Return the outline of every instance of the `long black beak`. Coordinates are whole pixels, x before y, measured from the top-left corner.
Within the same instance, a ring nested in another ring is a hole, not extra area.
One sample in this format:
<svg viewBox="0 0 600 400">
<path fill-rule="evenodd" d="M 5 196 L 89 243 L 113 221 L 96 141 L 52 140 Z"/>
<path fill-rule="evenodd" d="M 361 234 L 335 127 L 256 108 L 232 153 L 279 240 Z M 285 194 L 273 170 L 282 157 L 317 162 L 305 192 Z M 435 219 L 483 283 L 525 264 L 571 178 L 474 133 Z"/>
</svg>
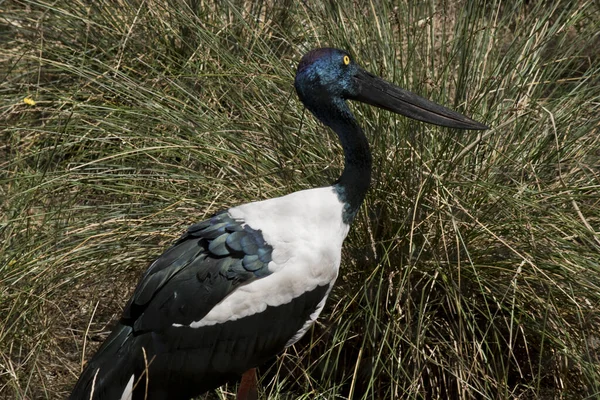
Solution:
<svg viewBox="0 0 600 400">
<path fill-rule="evenodd" d="M 461 114 L 439 105 L 390 83 L 360 68 L 354 77 L 358 90 L 356 95 L 348 98 L 356 100 L 421 121 L 442 126 L 460 129 L 475 130 L 484 130 L 490 128 Z"/>
</svg>

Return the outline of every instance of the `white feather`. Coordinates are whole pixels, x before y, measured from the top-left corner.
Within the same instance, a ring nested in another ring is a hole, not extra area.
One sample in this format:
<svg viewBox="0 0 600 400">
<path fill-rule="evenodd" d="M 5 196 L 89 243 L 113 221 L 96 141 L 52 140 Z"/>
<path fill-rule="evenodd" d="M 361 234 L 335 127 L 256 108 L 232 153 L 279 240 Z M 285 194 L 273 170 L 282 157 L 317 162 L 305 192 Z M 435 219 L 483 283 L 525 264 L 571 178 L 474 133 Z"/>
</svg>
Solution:
<svg viewBox="0 0 600 400">
<path fill-rule="evenodd" d="M 229 210 L 230 215 L 236 219 L 242 220 L 250 227 L 261 231 L 266 242 L 272 246 L 272 261 L 267 265 L 272 274 L 256 280 L 238 288 L 217 305 L 204 318 L 189 325 L 194 328 L 216 324 L 249 316 L 264 311 L 267 306 L 276 306 L 288 303 L 293 299 L 319 286 L 328 285 L 332 287 L 338 275 L 342 244 L 350 227 L 342 221 L 343 205 L 332 187 L 322 187 L 293 193 L 289 195 L 268 200 L 246 204 Z M 317 317 L 325 302 L 325 298 L 296 337 L 297 341 Z"/>
<path fill-rule="evenodd" d="M 132 400 L 133 391 L 134 375 L 135 374 L 132 374 L 121 396 L 120 400 Z"/>
</svg>

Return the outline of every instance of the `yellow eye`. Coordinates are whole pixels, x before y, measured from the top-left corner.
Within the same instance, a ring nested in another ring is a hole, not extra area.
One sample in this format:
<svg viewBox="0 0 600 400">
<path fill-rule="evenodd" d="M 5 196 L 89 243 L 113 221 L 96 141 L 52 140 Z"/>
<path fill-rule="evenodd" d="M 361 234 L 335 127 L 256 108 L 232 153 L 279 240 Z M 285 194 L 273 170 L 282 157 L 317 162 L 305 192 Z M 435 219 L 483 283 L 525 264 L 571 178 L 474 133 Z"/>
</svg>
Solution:
<svg viewBox="0 0 600 400">
<path fill-rule="evenodd" d="M 348 65 L 350 64 L 350 60 L 349 56 L 345 55 L 343 59 L 343 61 L 344 65 Z"/>
</svg>

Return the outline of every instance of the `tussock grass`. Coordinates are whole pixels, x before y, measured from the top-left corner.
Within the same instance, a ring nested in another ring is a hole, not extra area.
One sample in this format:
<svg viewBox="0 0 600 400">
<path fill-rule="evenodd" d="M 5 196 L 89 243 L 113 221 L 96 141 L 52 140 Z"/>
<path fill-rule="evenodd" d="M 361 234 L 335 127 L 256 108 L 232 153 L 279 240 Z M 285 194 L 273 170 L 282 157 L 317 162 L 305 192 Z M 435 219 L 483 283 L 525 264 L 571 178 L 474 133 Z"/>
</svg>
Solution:
<svg viewBox="0 0 600 400">
<path fill-rule="evenodd" d="M 450 2 L 350 3 L 158 1 L 126 2 L 61 2 L 28 1 L 4 3 L 2 12 L 0 147 L 0 398 L 65 398 L 83 364 L 106 336 L 142 271 L 190 224 L 228 206 L 331 183 L 340 173 L 342 159 L 336 138 L 305 112 L 293 92 L 292 81 L 297 61 L 307 49 L 328 45 L 349 49 L 363 66 L 375 73 L 490 125 L 489 132 L 467 133 L 429 126 L 362 105 L 352 106 L 371 140 L 375 163 L 373 187 L 346 243 L 341 276 L 319 323 L 304 340 L 261 370 L 266 398 L 489 398 L 596 398 L 600 390 L 600 264 L 600 134 L 600 65 L 596 49 L 600 46 L 600 10 L 596 2 Z M 231 387 L 218 395 L 231 399 Z"/>
</svg>

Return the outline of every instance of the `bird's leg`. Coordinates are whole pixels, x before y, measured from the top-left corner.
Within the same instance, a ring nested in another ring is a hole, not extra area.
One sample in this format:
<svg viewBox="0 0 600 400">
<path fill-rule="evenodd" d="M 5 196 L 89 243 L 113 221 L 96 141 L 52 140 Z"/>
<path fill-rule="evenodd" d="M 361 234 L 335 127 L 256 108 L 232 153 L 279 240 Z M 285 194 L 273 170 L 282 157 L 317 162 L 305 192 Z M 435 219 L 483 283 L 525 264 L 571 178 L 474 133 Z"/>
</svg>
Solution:
<svg viewBox="0 0 600 400">
<path fill-rule="evenodd" d="M 251 368 L 243 374 L 237 393 L 236 400 L 257 400 L 258 398 L 257 377 L 256 372 L 256 368 Z"/>
</svg>

